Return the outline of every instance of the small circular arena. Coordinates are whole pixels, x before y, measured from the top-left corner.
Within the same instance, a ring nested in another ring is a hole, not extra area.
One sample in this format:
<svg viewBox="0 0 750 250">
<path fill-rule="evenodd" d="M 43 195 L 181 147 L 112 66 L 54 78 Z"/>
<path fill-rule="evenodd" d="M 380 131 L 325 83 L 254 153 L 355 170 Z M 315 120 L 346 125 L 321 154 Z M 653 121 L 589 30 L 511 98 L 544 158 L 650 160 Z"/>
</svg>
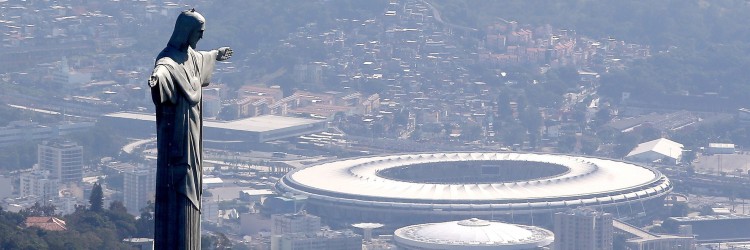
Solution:
<svg viewBox="0 0 750 250">
<path fill-rule="evenodd" d="M 284 176 L 276 185 L 277 192 L 307 196 L 306 210 L 333 224 L 344 224 L 360 222 L 380 222 L 392 227 L 422 223 L 477 218 L 523 223 L 542 224 L 551 222 L 553 213 L 579 207 L 588 207 L 609 212 L 618 217 L 645 215 L 663 205 L 664 196 L 674 188 L 669 179 L 655 169 L 619 160 L 581 156 L 554 154 L 507 152 L 436 152 L 362 157 L 338 160 L 295 170 Z"/>
<path fill-rule="evenodd" d="M 415 250 L 430 250 L 434 249 L 445 250 L 451 249 L 474 250 L 528 250 L 549 249 L 554 240 L 554 235 L 551 231 L 538 227 L 532 226 L 508 224 L 495 221 L 487 221 L 474 218 L 466 220 L 413 225 L 400 228 L 393 233 L 394 242 L 398 249 Z"/>
</svg>

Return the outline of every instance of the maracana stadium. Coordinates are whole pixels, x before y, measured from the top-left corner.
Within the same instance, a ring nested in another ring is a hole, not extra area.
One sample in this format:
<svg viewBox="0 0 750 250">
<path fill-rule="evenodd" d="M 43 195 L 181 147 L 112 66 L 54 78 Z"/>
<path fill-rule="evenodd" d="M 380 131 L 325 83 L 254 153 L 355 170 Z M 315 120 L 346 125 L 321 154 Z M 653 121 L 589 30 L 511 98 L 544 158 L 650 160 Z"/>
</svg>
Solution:
<svg viewBox="0 0 750 250">
<path fill-rule="evenodd" d="M 553 213 L 579 207 L 588 207 L 609 212 L 620 218 L 647 214 L 663 204 L 664 196 L 674 188 L 669 179 L 653 168 L 619 160 L 572 155 L 508 152 L 436 152 L 360 157 L 324 163 L 294 170 L 280 179 L 275 188 L 280 193 L 307 196 L 305 209 L 331 223 L 378 222 L 394 226 L 472 218 L 528 223 L 550 221 Z"/>
</svg>

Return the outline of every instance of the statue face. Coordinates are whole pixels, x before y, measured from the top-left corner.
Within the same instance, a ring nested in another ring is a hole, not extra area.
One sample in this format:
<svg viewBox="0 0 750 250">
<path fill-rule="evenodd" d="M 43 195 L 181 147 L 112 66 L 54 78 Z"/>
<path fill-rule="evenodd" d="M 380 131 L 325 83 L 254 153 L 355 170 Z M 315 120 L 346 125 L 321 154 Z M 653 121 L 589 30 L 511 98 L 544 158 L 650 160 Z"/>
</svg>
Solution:
<svg viewBox="0 0 750 250">
<path fill-rule="evenodd" d="M 205 27 L 205 20 L 202 15 L 194 10 L 189 10 L 181 13 L 178 17 L 175 24 L 175 28 L 168 44 L 171 47 L 184 51 L 189 47 L 195 49 L 198 41 L 202 38 Z"/>
<path fill-rule="evenodd" d="M 197 43 L 202 37 L 204 32 L 204 28 L 202 27 L 193 32 L 191 32 L 190 36 L 188 39 L 189 46 L 194 49 L 196 48 Z"/>
</svg>

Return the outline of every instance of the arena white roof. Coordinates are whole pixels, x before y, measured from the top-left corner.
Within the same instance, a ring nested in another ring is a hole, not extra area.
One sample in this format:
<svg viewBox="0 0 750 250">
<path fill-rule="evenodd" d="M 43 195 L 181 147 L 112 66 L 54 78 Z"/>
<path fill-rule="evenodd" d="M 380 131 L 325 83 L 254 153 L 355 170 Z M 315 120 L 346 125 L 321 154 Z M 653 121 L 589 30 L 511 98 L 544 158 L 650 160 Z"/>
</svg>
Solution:
<svg viewBox="0 0 750 250">
<path fill-rule="evenodd" d="M 466 220 L 414 225 L 401 228 L 395 231 L 394 239 L 398 245 L 406 245 L 423 249 L 534 249 L 550 245 L 554 239 L 553 233 L 545 229 L 531 226 L 509 224 L 493 221 L 487 221 L 473 218 Z"/>
<path fill-rule="evenodd" d="M 317 124 L 315 123 L 326 122 L 322 120 L 293 117 L 270 115 L 260 116 L 229 121 L 204 121 L 204 127 L 226 129 L 253 132 L 263 132 L 286 128 L 304 125 Z M 152 114 L 148 114 L 129 112 L 118 112 L 114 113 L 108 114 L 104 116 L 112 117 L 148 121 L 156 122 L 156 117 Z"/>
<path fill-rule="evenodd" d="M 286 128 L 325 122 L 321 120 L 293 117 L 269 115 L 268 115 L 254 117 L 224 122 L 210 121 L 205 121 L 204 126 L 228 129 L 246 131 L 252 131 L 263 132 Z"/>
<path fill-rule="evenodd" d="M 527 201 L 540 200 L 555 200 L 551 198 L 570 198 L 569 202 L 585 202 L 576 198 L 586 195 L 599 195 L 603 198 L 611 199 L 619 195 L 631 195 L 630 198 L 663 191 L 669 187 L 669 182 L 649 190 L 636 188 L 657 182 L 663 176 L 654 170 L 630 163 L 615 160 L 563 155 L 502 152 L 478 152 L 476 153 L 435 153 L 413 154 L 359 158 L 330 162 L 298 170 L 287 175 L 285 179 L 305 188 L 293 188 L 299 192 L 313 196 L 322 194 L 326 196 L 339 196 L 337 194 L 356 199 L 381 198 L 388 200 L 420 200 L 424 201 L 447 200 L 465 201 L 469 200 L 484 201 L 523 200 Z M 378 171 L 394 167 L 432 162 L 467 161 L 473 160 L 507 160 L 544 162 L 562 165 L 569 168 L 568 172 L 560 175 L 528 181 L 497 183 L 462 183 L 450 184 L 410 182 L 384 178 L 378 175 Z M 633 194 L 640 191 L 640 195 Z"/>
<path fill-rule="evenodd" d="M 626 157 L 634 157 L 640 154 L 651 151 L 658 153 L 662 155 L 667 156 L 674 159 L 679 159 L 682 154 L 683 145 L 665 138 L 661 138 L 646 142 L 640 144 L 630 152 Z"/>
</svg>

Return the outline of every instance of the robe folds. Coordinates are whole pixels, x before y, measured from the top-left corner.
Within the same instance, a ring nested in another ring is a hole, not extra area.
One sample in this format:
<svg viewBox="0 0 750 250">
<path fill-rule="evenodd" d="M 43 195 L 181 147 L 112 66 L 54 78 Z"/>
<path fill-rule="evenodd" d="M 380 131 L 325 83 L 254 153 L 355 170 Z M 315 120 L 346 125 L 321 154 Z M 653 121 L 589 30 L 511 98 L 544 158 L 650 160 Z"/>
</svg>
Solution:
<svg viewBox="0 0 750 250">
<path fill-rule="evenodd" d="M 167 47 L 157 58 L 155 67 L 149 83 L 151 88 L 152 98 L 156 108 L 157 146 L 158 151 L 157 160 L 155 218 L 160 218 L 155 223 L 155 234 L 169 236 L 167 241 L 156 248 L 187 249 L 196 245 L 200 248 L 200 217 L 202 186 L 202 88 L 208 85 L 215 65 L 217 51 L 196 51 L 191 48 L 181 51 Z"/>
</svg>

